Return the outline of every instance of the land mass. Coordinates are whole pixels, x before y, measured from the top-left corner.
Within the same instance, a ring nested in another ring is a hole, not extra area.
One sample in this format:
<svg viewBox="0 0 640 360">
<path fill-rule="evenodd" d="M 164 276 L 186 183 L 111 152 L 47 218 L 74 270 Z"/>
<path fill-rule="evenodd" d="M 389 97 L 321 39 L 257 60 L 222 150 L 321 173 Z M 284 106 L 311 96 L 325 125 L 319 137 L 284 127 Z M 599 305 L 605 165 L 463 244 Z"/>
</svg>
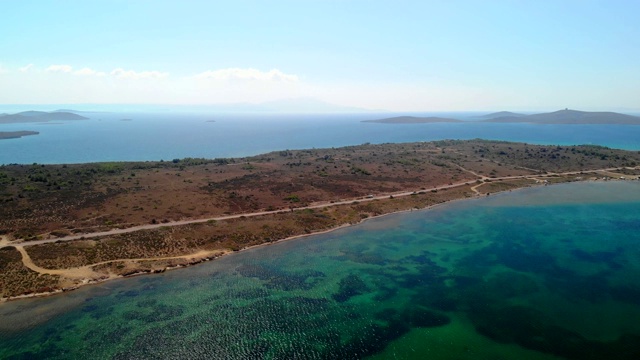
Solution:
<svg viewBox="0 0 640 360">
<path fill-rule="evenodd" d="M 605 178 L 637 178 L 640 173 L 640 153 L 595 146 L 547 146 L 479 140 L 443 141 L 398 144 L 362 145 L 331 149 L 285 150 L 244 158 L 198 159 L 189 158 L 163 162 L 124 162 L 62 165 L 0 165 L 0 296 L 5 299 L 38 294 L 49 294 L 76 288 L 84 284 L 143 273 L 151 273 L 202 262 L 230 252 L 294 237 L 326 231 L 388 213 L 424 208 L 452 200 L 467 198 L 534 185 Z"/>
<path fill-rule="evenodd" d="M 32 123 L 67 120 L 85 120 L 89 118 L 80 115 L 68 112 L 53 112 L 31 111 L 26 111 L 14 114 L 4 114 L 0 115 L 0 124 L 17 123 Z"/>
<path fill-rule="evenodd" d="M 425 117 L 403 116 L 396 117 L 388 118 L 376 120 L 364 120 L 361 122 L 379 123 L 402 124 L 430 123 L 444 123 L 463 122 L 463 121 L 455 119 L 439 117 Z"/>
<path fill-rule="evenodd" d="M 34 135 L 38 135 L 39 133 L 40 132 L 32 131 L 22 131 L 2 132 L 0 130 L 0 140 L 5 139 L 21 138 L 21 137 L 25 136 Z"/>
<path fill-rule="evenodd" d="M 518 115 L 510 115 L 506 112 L 497 113 L 486 115 L 484 122 L 515 123 L 552 124 L 610 124 L 633 125 L 640 125 L 640 117 L 612 112 L 588 112 L 566 109 L 553 112 L 528 115 L 516 114 Z"/>
<path fill-rule="evenodd" d="M 478 117 L 480 118 L 489 119 L 493 119 L 507 117 L 521 117 L 528 116 L 525 114 L 517 113 L 506 111 L 500 111 L 502 112 L 497 112 L 481 116 Z"/>
<path fill-rule="evenodd" d="M 440 117 L 425 117 L 403 116 L 373 120 L 365 120 L 361 122 L 376 123 L 401 124 L 436 123 L 471 122 L 475 123 L 482 122 L 507 123 L 557 124 L 608 124 L 631 125 L 640 125 L 640 117 L 612 112 L 589 112 L 565 109 L 553 112 L 527 115 L 505 111 L 497 112 L 477 117 L 482 120 L 476 121 L 465 121 L 456 119 Z"/>
</svg>

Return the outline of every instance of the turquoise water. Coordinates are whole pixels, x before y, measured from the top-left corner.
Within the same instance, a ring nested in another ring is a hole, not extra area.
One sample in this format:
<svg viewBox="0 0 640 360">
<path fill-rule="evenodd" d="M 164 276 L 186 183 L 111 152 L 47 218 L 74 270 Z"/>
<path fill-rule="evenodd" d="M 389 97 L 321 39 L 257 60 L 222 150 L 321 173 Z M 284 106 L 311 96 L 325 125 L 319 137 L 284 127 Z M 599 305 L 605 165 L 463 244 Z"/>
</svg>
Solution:
<svg viewBox="0 0 640 360">
<path fill-rule="evenodd" d="M 426 211 L 417 211 L 372 219 L 360 225 L 324 234 L 252 249 L 204 264 L 163 274 L 109 282 L 54 297 L 6 303 L 0 306 L 0 358 L 99 358 L 130 359 L 184 358 L 249 359 L 343 359 L 370 358 L 426 359 L 640 359 L 640 209 L 640 182 L 612 182 L 608 183 L 580 183 L 534 188 L 448 204 Z"/>
<path fill-rule="evenodd" d="M 610 125 L 551 125 L 476 123 L 390 124 L 362 123 L 361 120 L 383 118 L 391 115 L 387 114 L 312 115 L 238 115 L 147 113 L 82 113 L 91 120 L 59 123 L 29 124 L 0 124 L 0 131 L 39 130 L 39 135 L 0 141 L 0 164 L 19 163 L 75 163 L 109 161 L 166 160 L 189 157 L 239 157 L 286 149 L 338 147 L 366 143 L 404 142 L 477 138 L 560 145 L 595 144 L 624 149 L 640 150 L 640 126 Z M 443 116 L 458 116 L 461 114 L 439 114 Z"/>
</svg>

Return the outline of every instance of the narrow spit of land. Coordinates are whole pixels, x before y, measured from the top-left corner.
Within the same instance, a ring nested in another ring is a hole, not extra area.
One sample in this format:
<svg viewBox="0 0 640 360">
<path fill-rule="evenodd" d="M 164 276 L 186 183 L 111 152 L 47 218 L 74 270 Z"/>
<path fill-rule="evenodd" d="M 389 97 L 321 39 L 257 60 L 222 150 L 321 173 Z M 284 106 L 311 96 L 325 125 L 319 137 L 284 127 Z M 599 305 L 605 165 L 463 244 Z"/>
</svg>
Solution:
<svg viewBox="0 0 640 360">
<path fill-rule="evenodd" d="M 425 143 L 365 145 L 333 149 L 288 150 L 239 159 L 177 159 L 167 162 L 81 164 L 77 165 L 13 165 L 0 167 L 0 231 L 0 294 L 4 299 L 52 293 L 116 277 L 153 272 L 197 263 L 248 247 L 329 230 L 374 216 L 430 206 L 451 200 L 471 197 L 538 184 L 597 179 L 635 179 L 639 176 L 640 153 L 593 146 L 540 146 L 516 143 L 473 140 L 469 141 L 441 141 Z"/>
</svg>

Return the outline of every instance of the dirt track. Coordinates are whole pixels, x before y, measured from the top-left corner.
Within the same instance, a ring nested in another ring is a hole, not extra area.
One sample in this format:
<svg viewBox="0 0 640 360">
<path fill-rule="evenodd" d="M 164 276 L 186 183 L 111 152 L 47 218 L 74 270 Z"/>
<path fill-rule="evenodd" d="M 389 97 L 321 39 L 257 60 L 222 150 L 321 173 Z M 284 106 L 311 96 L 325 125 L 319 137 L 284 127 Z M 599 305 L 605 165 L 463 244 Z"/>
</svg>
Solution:
<svg viewBox="0 0 640 360">
<path fill-rule="evenodd" d="M 200 223 L 233 219 L 243 217 L 247 218 L 279 213 L 284 210 L 277 210 L 273 211 L 263 211 L 222 216 L 207 218 L 182 220 L 156 224 L 149 224 L 120 229 L 114 229 L 107 231 L 67 236 L 58 238 L 29 241 L 17 241 L 11 242 L 4 238 L 0 239 L 0 248 L 4 247 L 17 245 L 24 246 L 38 245 L 63 241 L 68 241 L 129 233 L 138 231 Z M 317 209 L 350 204 L 355 201 L 364 202 L 390 198 L 388 196 L 399 197 L 414 195 L 417 191 L 406 191 L 399 193 L 393 193 L 381 195 L 357 198 L 335 202 L 325 202 L 318 204 L 295 208 L 291 211 L 310 209 Z M 569 171 L 571 172 L 551 173 L 536 176 L 530 175 L 506 176 L 502 177 L 490 178 L 476 174 L 480 180 L 502 181 L 506 180 L 525 179 L 537 180 L 544 177 L 575 175 L 582 173 L 582 171 Z M 442 190 L 449 189 L 461 186 L 469 186 L 469 181 L 446 185 L 442 185 L 428 190 Z M 611 176 L 613 171 L 618 170 L 618 168 L 606 168 L 587 171 L 590 172 L 600 172 L 606 174 L 606 176 Z M 471 187 L 472 191 L 479 195 L 478 187 L 483 184 L 479 184 Z M 464 171 L 472 172 L 463 168 Z M 640 167 L 636 167 L 632 169 L 637 169 Z"/>
</svg>

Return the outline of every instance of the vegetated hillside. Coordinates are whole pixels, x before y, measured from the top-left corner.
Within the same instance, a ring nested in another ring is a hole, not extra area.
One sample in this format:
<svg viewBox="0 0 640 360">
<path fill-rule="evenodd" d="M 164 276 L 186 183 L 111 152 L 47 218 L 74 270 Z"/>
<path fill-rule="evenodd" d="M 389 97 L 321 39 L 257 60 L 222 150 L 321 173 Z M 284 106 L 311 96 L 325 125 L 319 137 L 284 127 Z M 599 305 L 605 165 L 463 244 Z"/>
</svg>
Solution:
<svg viewBox="0 0 640 360">
<path fill-rule="evenodd" d="M 441 123 L 464 122 L 456 119 L 437 117 L 425 117 L 403 116 L 374 120 L 365 120 L 361 122 L 380 123 L 403 124 L 430 123 Z"/>
<path fill-rule="evenodd" d="M 613 124 L 636 125 L 640 125 L 640 117 L 612 112 L 588 112 L 566 109 L 548 113 L 544 113 L 522 116 L 508 116 L 492 118 L 482 121 L 489 122 L 512 123 L 556 124 Z"/>
<path fill-rule="evenodd" d="M 31 111 L 27 111 L 14 114 L 8 114 L 0 115 L 0 124 L 5 123 L 23 123 L 46 122 L 50 121 L 73 120 L 85 120 L 89 118 L 80 115 L 68 112 L 53 112 Z"/>
<path fill-rule="evenodd" d="M 445 140 L 435 142 L 438 146 L 455 148 L 461 154 L 465 154 L 465 158 L 458 158 L 458 163 L 467 168 L 475 168 L 472 163 L 478 159 L 487 160 L 505 166 L 513 166 L 519 168 L 535 169 L 540 172 L 554 172 L 573 171 L 619 167 L 632 167 L 640 165 L 640 152 L 620 150 L 594 145 L 565 146 L 535 145 L 530 144 L 496 141 L 474 140 Z M 473 157 L 469 156 L 470 153 L 474 153 Z"/>
</svg>

